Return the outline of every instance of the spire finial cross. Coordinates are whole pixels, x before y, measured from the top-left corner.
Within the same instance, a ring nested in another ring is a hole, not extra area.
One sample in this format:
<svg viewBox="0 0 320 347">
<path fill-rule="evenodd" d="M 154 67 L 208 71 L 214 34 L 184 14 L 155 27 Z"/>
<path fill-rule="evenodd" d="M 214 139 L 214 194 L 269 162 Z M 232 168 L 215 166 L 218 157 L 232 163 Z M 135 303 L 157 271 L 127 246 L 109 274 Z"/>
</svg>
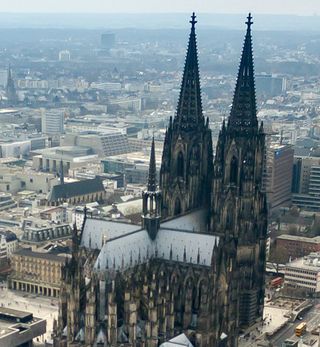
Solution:
<svg viewBox="0 0 320 347">
<path fill-rule="evenodd" d="M 192 29 L 196 28 L 195 27 L 196 22 L 197 24 L 195 12 L 192 13 L 194 14 L 192 14 L 190 23 L 192 24 Z"/>
<path fill-rule="evenodd" d="M 252 14 L 250 12 L 247 18 L 248 19 L 246 23 L 248 27 L 248 31 L 249 30 L 251 29 L 251 25 L 253 24 L 252 18 L 254 18 L 250 15 Z"/>
</svg>

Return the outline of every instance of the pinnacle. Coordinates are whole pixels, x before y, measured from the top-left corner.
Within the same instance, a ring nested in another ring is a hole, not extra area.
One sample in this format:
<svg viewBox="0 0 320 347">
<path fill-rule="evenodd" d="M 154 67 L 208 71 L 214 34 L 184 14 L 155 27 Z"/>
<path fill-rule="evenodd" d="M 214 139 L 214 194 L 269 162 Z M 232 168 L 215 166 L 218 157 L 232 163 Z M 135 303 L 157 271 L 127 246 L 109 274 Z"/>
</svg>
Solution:
<svg viewBox="0 0 320 347">
<path fill-rule="evenodd" d="M 147 184 L 148 191 L 153 192 L 155 192 L 157 188 L 156 175 L 156 166 L 155 151 L 155 147 L 154 138 L 153 136 L 152 142 L 149 167 L 148 186 Z"/>
</svg>

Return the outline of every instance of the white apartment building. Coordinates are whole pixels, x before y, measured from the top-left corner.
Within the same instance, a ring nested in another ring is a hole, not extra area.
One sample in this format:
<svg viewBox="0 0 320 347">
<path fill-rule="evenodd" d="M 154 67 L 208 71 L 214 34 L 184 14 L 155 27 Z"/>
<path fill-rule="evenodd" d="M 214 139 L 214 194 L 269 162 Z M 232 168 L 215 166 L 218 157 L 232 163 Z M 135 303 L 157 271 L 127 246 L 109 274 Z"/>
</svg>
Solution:
<svg viewBox="0 0 320 347">
<path fill-rule="evenodd" d="M 61 110 L 55 110 L 53 111 L 41 109 L 41 125 L 42 133 L 45 134 L 50 135 L 54 135 L 63 134 L 64 132 L 64 112 Z"/>
</svg>

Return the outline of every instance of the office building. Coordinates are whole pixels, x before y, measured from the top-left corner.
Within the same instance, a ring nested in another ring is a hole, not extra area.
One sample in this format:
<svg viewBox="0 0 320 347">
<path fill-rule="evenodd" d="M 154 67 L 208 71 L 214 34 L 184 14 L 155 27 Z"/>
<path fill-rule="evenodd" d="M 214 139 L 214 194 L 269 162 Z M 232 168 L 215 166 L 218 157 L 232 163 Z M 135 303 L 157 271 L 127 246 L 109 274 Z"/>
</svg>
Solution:
<svg viewBox="0 0 320 347">
<path fill-rule="evenodd" d="M 46 110 L 42 109 L 41 112 L 41 125 L 42 133 L 48 135 L 56 135 L 63 134 L 64 132 L 64 115 L 63 111 L 59 110 L 55 111 L 56 110 Z"/>
<path fill-rule="evenodd" d="M 109 50 L 114 47 L 115 43 L 115 34 L 113 33 L 103 33 L 101 36 L 101 46 L 106 49 Z"/>
<path fill-rule="evenodd" d="M 285 268 L 284 285 L 293 288 L 298 288 L 310 292 L 320 292 L 320 252 L 315 252 L 308 255 L 290 262 L 286 264 Z"/>
<path fill-rule="evenodd" d="M 290 145 L 284 145 L 272 143 L 269 143 L 266 152 L 266 160 L 264 178 L 264 188 L 267 194 L 267 198 L 269 210 L 271 211 L 281 206 L 289 206 L 291 202 L 292 173 L 294 153 L 293 147 Z"/>
<path fill-rule="evenodd" d="M 293 169 L 293 173 L 292 192 L 293 190 L 292 200 L 293 204 L 297 206 L 308 210 L 315 211 L 320 211 L 320 158 L 316 157 L 295 157 Z"/>
<path fill-rule="evenodd" d="M 76 146 L 87 147 L 91 149 L 93 154 L 96 154 L 100 157 L 107 157 L 130 152 L 131 150 L 128 140 L 127 134 L 121 130 L 115 129 L 106 130 L 102 132 L 96 132 L 92 131 L 85 133 L 82 132 L 81 134 L 71 133 L 65 135 L 62 139 L 61 144 L 64 146 Z"/>
<path fill-rule="evenodd" d="M 277 76 L 268 74 L 258 74 L 256 77 L 256 89 L 258 97 L 263 97 L 267 98 L 277 96 L 279 96 L 286 91 L 286 79 L 282 77 Z"/>
</svg>

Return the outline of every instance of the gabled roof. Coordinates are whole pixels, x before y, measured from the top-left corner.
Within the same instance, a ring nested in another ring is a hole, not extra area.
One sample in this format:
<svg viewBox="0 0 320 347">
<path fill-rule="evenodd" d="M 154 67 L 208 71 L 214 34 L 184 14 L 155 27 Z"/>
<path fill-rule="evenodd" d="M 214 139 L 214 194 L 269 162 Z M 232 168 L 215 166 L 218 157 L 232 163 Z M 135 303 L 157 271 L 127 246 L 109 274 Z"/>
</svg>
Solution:
<svg viewBox="0 0 320 347">
<path fill-rule="evenodd" d="M 89 179 L 75 182 L 62 184 L 54 186 L 51 191 L 48 198 L 49 202 L 57 201 L 61 199 L 67 199 L 78 196 L 100 192 L 104 192 L 104 187 L 101 179 L 97 177 L 97 178 L 93 179 Z"/>
<path fill-rule="evenodd" d="M 110 270 L 119 271 L 131 268 L 138 264 L 144 263 L 154 259 L 161 259 L 180 262 L 188 264 L 196 264 L 210 267 L 212 259 L 214 248 L 219 242 L 219 237 L 214 235 L 189 232 L 178 231 L 174 230 L 160 228 L 154 241 L 152 240 L 146 230 L 142 230 L 136 231 L 106 242 L 100 252 L 95 264 L 95 270 L 107 271 Z"/>
<path fill-rule="evenodd" d="M 131 233 L 135 231 L 141 230 L 141 227 L 139 226 L 127 223 L 108 220 L 99 219 L 91 218 L 87 218 L 84 227 L 82 234 L 82 237 L 80 245 L 86 248 L 92 249 L 96 249 L 101 250 L 101 249 L 106 241 Z"/>
</svg>

